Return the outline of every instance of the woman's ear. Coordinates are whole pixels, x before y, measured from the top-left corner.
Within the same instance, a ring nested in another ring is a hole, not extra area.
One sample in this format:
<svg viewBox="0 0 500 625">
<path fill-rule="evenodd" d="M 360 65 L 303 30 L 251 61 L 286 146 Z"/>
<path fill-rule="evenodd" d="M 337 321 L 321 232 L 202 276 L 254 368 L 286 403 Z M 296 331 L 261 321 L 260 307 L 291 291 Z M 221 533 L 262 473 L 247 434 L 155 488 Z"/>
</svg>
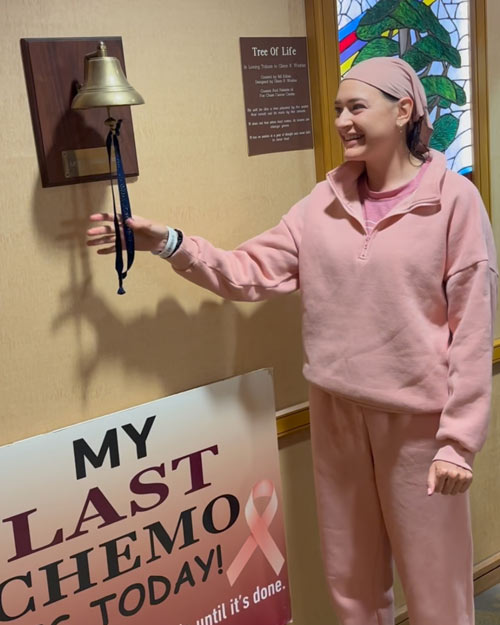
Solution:
<svg viewBox="0 0 500 625">
<path fill-rule="evenodd" d="M 409 123 L 411 120 L 413 111 L 414 103 L 411 97 L 403 97 L 398 102 L 398 110 L 397 121 L 402 125 Z"/>
</svg>

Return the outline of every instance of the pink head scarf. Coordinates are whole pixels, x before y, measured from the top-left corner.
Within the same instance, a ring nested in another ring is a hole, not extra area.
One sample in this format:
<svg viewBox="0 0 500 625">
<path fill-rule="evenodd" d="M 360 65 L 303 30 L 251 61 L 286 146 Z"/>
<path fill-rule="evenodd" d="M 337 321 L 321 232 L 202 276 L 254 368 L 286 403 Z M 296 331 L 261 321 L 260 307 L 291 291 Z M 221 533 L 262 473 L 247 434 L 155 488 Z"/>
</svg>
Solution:
<svg viewBox="0 0 500 625">
<path fill-rule="evenodd" d="M 427 149 L 433 129 L 429 116 L 425 91 L 423 86 L 417 74 L 409 64 L 401 59 L 390 57 L 375 57 L 354 65 L 350 71 L 344 76 L 344 80 L 351 79 L 363 82 L 397 98 L 410 97 L 414 103 L 412 121 L 421 123 L 420 130 L 420 141 Z"/>
</svg>

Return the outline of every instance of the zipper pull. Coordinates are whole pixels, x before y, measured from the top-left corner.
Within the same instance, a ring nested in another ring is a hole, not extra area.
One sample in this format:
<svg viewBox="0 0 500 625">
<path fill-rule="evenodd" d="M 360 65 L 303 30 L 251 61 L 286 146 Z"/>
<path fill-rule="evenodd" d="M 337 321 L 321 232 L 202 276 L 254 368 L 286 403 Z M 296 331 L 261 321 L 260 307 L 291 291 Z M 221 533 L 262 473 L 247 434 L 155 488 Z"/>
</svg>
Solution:
<svg viewBox="0 0 500 625">
<path fill-rule="evenodd" d="M 360 259 L 366 259 L 368 246 L 371 236 L 370 234 L 369 234 L 365 236 L 364 244 L 363 245 L 362 250 L 359 256 Z"/>
</svg>

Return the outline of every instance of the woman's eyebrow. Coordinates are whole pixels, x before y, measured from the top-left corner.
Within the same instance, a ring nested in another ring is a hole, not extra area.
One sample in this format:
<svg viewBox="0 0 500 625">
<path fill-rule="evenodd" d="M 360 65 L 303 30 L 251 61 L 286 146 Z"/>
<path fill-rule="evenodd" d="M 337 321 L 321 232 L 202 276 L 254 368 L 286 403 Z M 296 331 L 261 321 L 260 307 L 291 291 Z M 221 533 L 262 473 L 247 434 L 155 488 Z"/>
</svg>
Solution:
<svg viewBox="0 0 500 625">
<path fill-rule="evenodd" d="M 364 99 L 359 97 L 354 97 L 356 98 L 350 98 L 346 103 L 346 104 L 350 104 L 354 102 L 361 101 L 365 103 L 366 103 L 366 99 L 365 101 Z M 341 101 L 337 100 L 334 103 L 335 106 L 341 105 L 342 103 Z"/>
</svg>

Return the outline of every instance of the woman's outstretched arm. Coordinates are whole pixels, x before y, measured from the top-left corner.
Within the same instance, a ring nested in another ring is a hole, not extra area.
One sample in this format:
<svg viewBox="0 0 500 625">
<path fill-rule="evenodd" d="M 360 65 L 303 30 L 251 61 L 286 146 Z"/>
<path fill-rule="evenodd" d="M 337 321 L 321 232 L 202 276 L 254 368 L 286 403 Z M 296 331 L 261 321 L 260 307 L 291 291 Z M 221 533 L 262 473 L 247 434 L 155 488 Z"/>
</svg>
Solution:
<svg viewBox="0 0 500 625">
<path fill-rule="evenodd" d="M 299 251 L 304 213 L 308 198 L 304 198 L 289 211 L 276 226 L 252 238 L 230 252 L 214 246 L 203 237 L 183 235 L 181 244 L 167 260 L 179 275 L 225 298 L 240 301 L 257 301 L 267 299 L 275 295 L 294 291 L 299 288 Z M 136 251 L 162 252 L 168 242 L 168 228 L 164 225 L 139 217 L 134 217 L 126 222 L 133 231 Z M 90 216 L 91 223 L 98 224 L 88 230 L 88 245 L 98 247 L 99 254 L 109 254 L 115 251 L 115 238 L 112 214 L 101 213 Z"/>
</svg>

